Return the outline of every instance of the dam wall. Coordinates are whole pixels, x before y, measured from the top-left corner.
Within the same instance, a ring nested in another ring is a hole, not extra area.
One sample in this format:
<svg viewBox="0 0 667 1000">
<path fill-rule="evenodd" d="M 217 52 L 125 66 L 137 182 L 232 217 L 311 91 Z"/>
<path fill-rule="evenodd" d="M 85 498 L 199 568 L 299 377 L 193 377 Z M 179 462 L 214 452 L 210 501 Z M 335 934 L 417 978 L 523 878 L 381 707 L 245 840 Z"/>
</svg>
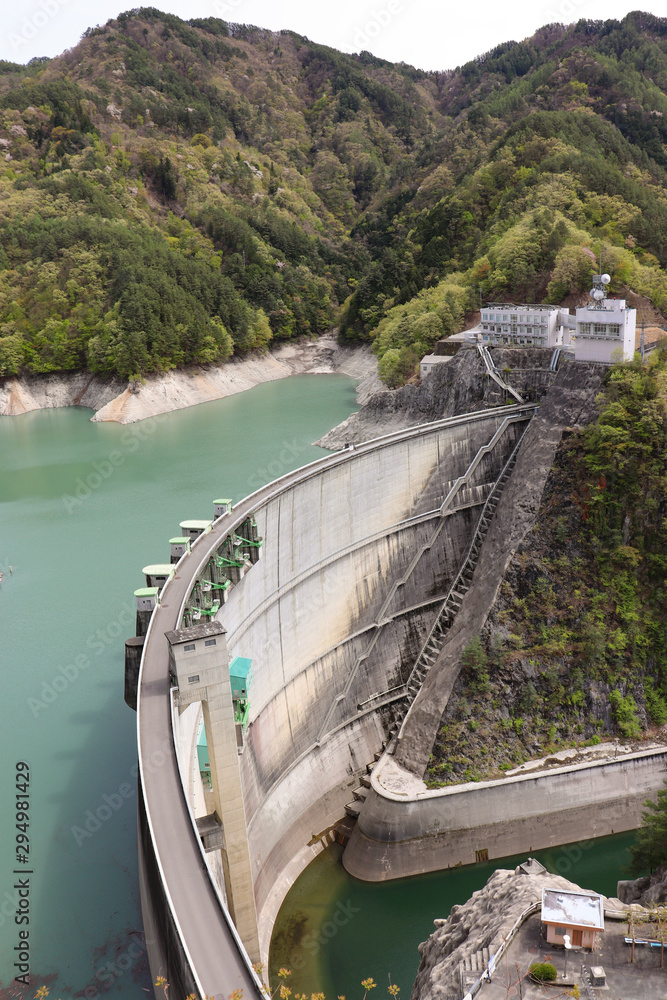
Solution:
<svg viewBox="0 0 667 1000">
<path fill-rule="evenodd" d="M 198 521 L 198 536 L 186 546 L 155 600 L 143 646 L 136 695 L 141 793 L 142 900 L 151 968 L 166 970 L 180 1000 L 194 991 L 201 999 L 242 989 L 248 998 L 263 991 L 217 883 L 204 843 L 195 819 L 194 801 L 183 783 L 191 755 L 174 729 L 171 702 L 175 680 L 168 637 L 188 624 L 214 581 L 227 599 L 217 611 L 229 654 L 252 658 L 249 717 L 238 765 L 248 839 L 248 860 L 257 910 L 262 960 L 267 959 L 273 921 L 286 892 L 344 814 L 360 775 L 382 746 L 406 695 L 405 681 L 474 534 L 488 496 L 534 412 L 534 406 L 504 406 L 400 431 L 317 461 L 265 486 L 230 509 L 210 521 Z M 262 540 L 261 555 L 233 563 L 226 554 L 249 524 Z M 137 660 L 130 642 L 128 685 L 132 702 Z M 210 579 L 223 566 L 233 567 L 226 585 Z M 178 705 L 190 704 L 177 683 Z"/>
<path fill-rule="evenodd" d="M 640 822 L 645 800 L 662 787 L 667 761 L 667 746 L 655 746 L 651 749 L 602 760 L 486 782 L 452 786 L 436 790 L 392 791 L 398 769 L 391 757 L 385 757 L 373 776 L 373 783 L 355 830 L 354 850 L 345 852 L 344 861 L 347 871 L 368 881 L 379 881 L 519 854 L 636 829 Z"/>
<path fill-rule="evenodd" d="M 345 453 L 281 490 L 277 481 L 272 497 L 252 508 L 263 543 L 262 557 L 231 591 L 217 618 L 226 629 L 229 653 L 253 659 L 250 721 L 241 758 L 241 772 L 262 955 L 267 958 L 273 922 L 286 891 L 321 846 L 322 836 L 342 816 L 362 773 L 385 741 L 410 671 L 468 548 L 483 504 L 533 412 L 531 407 L 504 407 L 422 426 Z"/>
</svg>

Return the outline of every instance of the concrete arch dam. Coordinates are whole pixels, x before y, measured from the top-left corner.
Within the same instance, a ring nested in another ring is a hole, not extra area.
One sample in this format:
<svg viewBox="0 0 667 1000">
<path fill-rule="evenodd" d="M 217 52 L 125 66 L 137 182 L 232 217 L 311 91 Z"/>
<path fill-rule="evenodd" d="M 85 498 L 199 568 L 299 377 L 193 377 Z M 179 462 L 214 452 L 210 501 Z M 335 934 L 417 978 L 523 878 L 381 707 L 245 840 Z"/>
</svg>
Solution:
<svg viewBox="0 0 667 1000">
<path fill-rule="evenodd" d="M 222 897 L 209 872 L 181 775 L 185 766 L 175 751 L 171 715 L 168 634 L 189 623 L 185 610 L 191 593 L 199 594 L 213 557 L 251 516 L 263 541 L 262 556 L 234 583 L 216 617 L 225 631 L 229 655 L 252 659 L 251 710 L 242 753 L 238 758 L 260 953 L 266 962 L 274 919 L 289 887 L 320 848 L 322 840 L 342 815 L 360 778 L 405 711 L 410 674 L 474 539 L 486 503 L 534 412 L 532 406 L 503 406 L 417 427 L 326 457 L 265 487 L 213 522 L 178 563 L 152 614 L 143 650 L 137 709 L 142 792 L 140 808 L 143 881 L 142 901 L 148 936 L 154 941 L 151 966 L 168 968 L 173 992 L 221 995 L 243 986 L 246 998 L 261 990 Z M 160 767 L 149 766 L 160 751 L 168 758 Z"/>
</svg>

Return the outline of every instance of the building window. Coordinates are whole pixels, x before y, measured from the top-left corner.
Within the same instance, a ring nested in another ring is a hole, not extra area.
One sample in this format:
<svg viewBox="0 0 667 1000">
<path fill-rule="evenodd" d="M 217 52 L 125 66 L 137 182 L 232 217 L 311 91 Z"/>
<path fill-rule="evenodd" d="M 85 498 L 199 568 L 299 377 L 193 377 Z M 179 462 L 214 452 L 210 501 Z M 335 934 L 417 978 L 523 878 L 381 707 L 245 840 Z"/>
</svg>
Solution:
<svg viewBox="0 0 667 1000">
<path fill-rule="evenodd" d="M 215 646 L 216 644 L 216 638 L 211 638 L 213 639 L 209 639 L 205 640 L 205 646 Z"/>
<path fill-rule="evenodd" d="M 567 929 L 565 927 L 556 925 L 554 929 L 556 936 L 558 936 L 562 937 L 567 933 Z"/>
<path fill-rule="evenodd" d="M 184 652 L 187 652 L 194 651 L 196 647 L 197 646 L 193 643 L 194 644 L 186 644 L 184 647 Z"/>
<path fill-rule="evenodd" d="M 200 675 L 193 675 L 188 677 L 188 682 L 189 684 L 198 683 L 200 679 Z"/>
<path fill-rule="evenodd" d="M 581 334 L 588 335 L 591 333 L 591 323 L 581 323 L 579 326 L 579 331 Z"/>
<path fill-rule="evenodd" d="M 597 335 L 606 335 L 607 331 L 607 325 L 600 323 L 595 323 L 593 326 L 593 332 Z"/>
<path fill-rule="evenodd" d="M 620 325 L 616 324 L 610 324 L 608 328 L 609 335 L 616 337 L 620 336 Z"/>
<path fill-rule="evenodd" d="M 526 334 L 532 334 L 532 328 L 531 326 L 527 326 L 526 329 Z"/>
</svg>

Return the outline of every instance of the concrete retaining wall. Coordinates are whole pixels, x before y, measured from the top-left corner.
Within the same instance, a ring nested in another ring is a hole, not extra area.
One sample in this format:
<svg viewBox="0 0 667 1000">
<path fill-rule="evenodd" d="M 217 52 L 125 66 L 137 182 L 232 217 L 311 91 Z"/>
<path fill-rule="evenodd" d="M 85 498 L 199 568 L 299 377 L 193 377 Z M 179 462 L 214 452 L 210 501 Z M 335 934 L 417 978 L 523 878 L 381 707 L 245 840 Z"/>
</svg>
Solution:
<svg viewBox="0 0 667 1000">
<path fill-rule="evenodd" d="M 362 703 L 404 681 L 470 542 L 486 493 L 504 465 L 526 423 L 510 423 L 492 452 L 483 458 L 451 514 L 444 518 L 426 513 L 440 507 L 453 482 L 465 472 L 479 449 L 489 442 L 509 411 L 487 412 L 421 431 L 413 438 L 378 445 L 299 482 L 257 507 L 255 514 L 263 544 L 262 557 L 234 589 L 220 613 L 231 654 L 253 658 L 250 723 L 241 768 L 262 952 L 266 958 L 272 925 L 286 891 L 317 850 L 317 835 L 342 816 L 360 775 L 382 744 L 387 713 L 369 712 Z M 423 520 L 408 521 L 415 514 L 425 515 Z"/>
<path fill-rule="evenodd" d="M 382 788 L 384 767 L 397 767 L 389 758 L 373 777 L 373 783 L 353 837 L 344 855 L 344 865 L 351 874 L 369 881 L 381 881 L 476 862 L 476 852 L 487 850 L 489 859 L 522 853 L 634 829 L 639 825 L 644 801 L 663 786 L 667 761 L 667 746 L 605 761 L 560 768 L 538 774 L 399 795 Z"/>
</svg>

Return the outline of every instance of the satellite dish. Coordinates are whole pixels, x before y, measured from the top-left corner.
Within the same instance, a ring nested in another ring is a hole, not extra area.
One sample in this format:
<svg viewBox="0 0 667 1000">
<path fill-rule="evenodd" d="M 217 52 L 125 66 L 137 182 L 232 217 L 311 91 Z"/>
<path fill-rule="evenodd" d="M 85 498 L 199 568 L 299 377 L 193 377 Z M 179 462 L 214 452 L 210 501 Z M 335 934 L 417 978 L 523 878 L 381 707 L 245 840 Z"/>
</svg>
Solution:
<svg viewBox="0 0 667 1000">
<path fill-rule="evenodd" d="M 602 284 L 607 285 L 611 282 L 611 278 L 609 274 L 605 273 L 606 274 L 601 275 L 601 280 Z"/>
<path fill-rule="evenodd" d="M 598 288 L 594 288 L 589 293 L 591 297 L 597 300 L 601 300 L 606 297 L 604 291 Z"/>
</svg>

